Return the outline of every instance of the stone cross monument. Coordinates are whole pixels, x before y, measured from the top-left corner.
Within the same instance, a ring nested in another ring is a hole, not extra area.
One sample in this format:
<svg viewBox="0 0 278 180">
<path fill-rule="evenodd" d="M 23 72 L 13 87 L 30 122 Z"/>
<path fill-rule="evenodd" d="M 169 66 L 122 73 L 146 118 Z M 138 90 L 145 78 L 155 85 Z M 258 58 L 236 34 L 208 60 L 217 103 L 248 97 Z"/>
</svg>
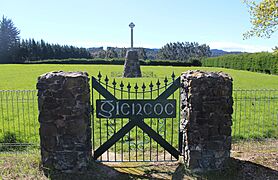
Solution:
<svg viewBox="0 0 278 180">
<path fill-rule="evenodd" d="M 135 26 L 135 25 L 132 21 L 129 25 L 129 26 L 131 29 L 131 49 L 133 49 L 133 29 Z"/>
<path fill-rule="evenodd" d="M 140 65 L 138 57 L 138 52 L 134 50 L 133 49 L 133 29 L 135 26 L 135 25 L 132 21 L 129 25 L 129 26 L 131 29 L 131 49 L 127 51 L 124 67 L 124 70 L 123 77 L 131 78 L 132 77 L 142 77 L 141 71 L 140 69 Z"/>
</svg>

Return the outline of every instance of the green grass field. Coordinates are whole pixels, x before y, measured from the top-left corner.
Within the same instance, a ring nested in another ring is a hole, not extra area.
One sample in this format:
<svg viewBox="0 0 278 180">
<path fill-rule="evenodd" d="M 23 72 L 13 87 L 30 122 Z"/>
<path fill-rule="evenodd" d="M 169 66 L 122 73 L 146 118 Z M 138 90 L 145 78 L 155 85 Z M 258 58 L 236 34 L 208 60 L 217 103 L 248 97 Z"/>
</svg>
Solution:
<svg viewBox="0 0 278 180">
<path fill-rule="evenodd" d="M 234 138 L 238 139 L 261 138 L 278 138 L 278 76 L 237 70 L 218 68 L 192 67 L 183 67 L 141 66 L 142 73 L 153 74 L 153 77 L 133 78 L 127 78 L 115 77 L 118 89 L 121 81 L 125 84 L 124 90 L 130 81 L 133 90 L 135 83 L 138 83 L 139 91 L 143 91 L 141 88 L 143 81 L 147 87 L 146 90 L 150 90 L 148 86 L 151 81 L 154 85 L 153 90 L 157 88 L 155 84 L 159 78 L 162 87 L 166 75 L 169 81 L 168 84 L 172 81 L 170 76 L 174 72 L 178 76 L 183 72 L 189 70 L 198 69 L 208 71 L 222 71 L 231 75 L 234 81 L 234 89 L 249 89 L 247 90 L 233 92 L 234 101 L 233 126 L 232 134 Z M 10 91 L 0 91 L 0 142 L 38 142 L 38 132 L 39 124 L 37 120 L 37 102 L 36 91 L 29 92 L 25 91 L 12 92 Z M 109 78 L 110 87 L 114 78 L 110 76 L 114 73 L 119 74 L 123 71 L 123 66 L 119 65 L 51 65 L 39 64 L 41 65 L 26 65 L 12 64 L 6 65 L 0 65 L 0 90 L 35 90 L 37 79 L 41 74 L 52 71 L 86 71 L 91 76 L 97 76 L 100 71 L 103 76 L 102 80 L 103 82 L 106 74 Z M 157 148 L 157 144 L 139 129 L 134 128 L 131 133 L 126 135 L 123 139 L 110 149 L 110 151 L 120 151 L 123 143 L 123 150 L 131 149 L 131 156 L 133 156 L 136 149 L 143 149 L 148 153 L 146 154 L 138 152 L 138 156 L 143 156 L 147 159 L 151 159 L 150 147 L 154 148 L 153 154 L 158 150 L 164 150 L 161 148 Z M 177 117 L 173 119 L 145 119 L 146 123 L 150 125 L 154 130 L 158 132 L 170 143 L 177 148 L 177 133 L 171 133 L 177 131 L 179 125 Z M 114 121 L 114 119 L 109 120 L 101 119 L 103 120 L 96 119 L 93 130 L 96 135 L 93 144 L 96 148 L 114 133 L 114 128 L 117 132 L 128 120 L 126 119 Z M 129 98 L 143 98 L 143 94 L 138 94 L 132 93 Z M 259 91 L 255 89 L 276 89 L 276 91 Z M 152 97 L 153 99 L 160 93 L 154 90 Z M 144 98 L 146 99 L 151 97 L 150 93 L 145 93 Z M 7 135 L 8 132 L 15 133 L 16 137 Z M 173 99 L 178 97 L 178 91 L 175 92 Z M 94 99 L 99 98 L 98 94 L 94 92 Z M 123 97 L 127 98 L 129 94 L 125 93 Z M 136 148 L 135 140 L 136 138 L 138 147 Z M 121 97 L 118 91 L 116 96 Z M 113 89 L 109 90 L 113 95 Z M 137 132 L 138 138 L 134 137 Z M 107 124 L 111 125 L 107 128 Z"/>
<path fill-rule="evenodd" d="M 123 72 L 123 65 L 66 65 L 52 64 L 54 65 L 46 64 L 31 65 L 23 64 L 25 65 L 17 64 L 0 64 L 0 71 L 1 72 L 0 79 L 0 90 L 17 90 L 36 89 L 37 77 L 47 72 L 54 71 L 84 71 L 88 72 L 90 76 L 96 76 L 100 72 L 104 75 L 112 76 L 111 75 L 112 72 Z M 145 82 L 156 81 L 156 79 L 159 78 L 163 79 L 167 76 L 170 77 L 173 71 L 177 75 L 188 70 L 198 69 L 202 70 L 211 71 L 222 71 L 229 74 L 233 77 L 234 81 L 234 89 L 278 89 L 278 76 L 257 73 L 245 71 L 220 68 L 193 67 L 178 67 L 164 66 L 166 67 L 158 66 L 142 66 L 141 69 L 144 72 L 153 72 L 153 73 L 157 78 L 140 78 L 129 79 L 117 78 L 127 82 L 127 81 L 140 83 Z"/>
</svg>

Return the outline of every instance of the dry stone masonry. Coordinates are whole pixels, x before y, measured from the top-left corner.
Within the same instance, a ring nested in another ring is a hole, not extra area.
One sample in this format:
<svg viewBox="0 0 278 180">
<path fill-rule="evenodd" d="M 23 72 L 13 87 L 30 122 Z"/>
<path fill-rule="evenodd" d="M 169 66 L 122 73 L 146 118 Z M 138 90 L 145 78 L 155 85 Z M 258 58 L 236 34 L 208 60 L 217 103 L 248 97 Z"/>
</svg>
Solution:
<svg viewBox="0 0 278 180">
<path fill-rule="evenodd" d="M 126 57 L 125 63 L 124 66 L 124 70 L 123 77 L 131 78 L 134 77 L 142 77 L 138 55 L 137 51 L 133 50 L 131 50 L 127 52 Z"/>
<path fill-rule="evenodd" d="M 91 142 L 90 113 L 90 91 L 88 82 L 89 82 L 88 74 L 85 72 L 53 72 L 42 75 L 38 78 L 37 86 L 38 92 L 39 112 L 40 132 L 41 153 L 42 163 L 45 168 L 66 172 L 79 172 L 85 170 L 90 160 L 92 151 Z"/>
<path fill-rule="evenodd" d="M 226 74 L 219 72 L 220 73 L 197 71 L 187 71 L 181 75 L 181 130 L 183 134 L 183 146 L 184 160 L 187 167 L 192 170 L 202 172 L 209 170 L 223 169 L 226 160 L 230 157 L 231 141 L 232 109 L 233 102 L 232 95 L 232 78 Z"/>
</svg>

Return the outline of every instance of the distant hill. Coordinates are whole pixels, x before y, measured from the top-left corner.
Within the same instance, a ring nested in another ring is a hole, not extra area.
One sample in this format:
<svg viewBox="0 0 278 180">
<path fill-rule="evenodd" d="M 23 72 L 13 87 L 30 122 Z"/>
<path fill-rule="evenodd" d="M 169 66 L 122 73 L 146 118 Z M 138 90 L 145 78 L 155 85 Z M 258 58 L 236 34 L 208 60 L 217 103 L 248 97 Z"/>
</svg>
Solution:
<svg viewBox="0 0 278 180">
<path fill-rule="evenodd" d="M 211 54 L 212 52 L 211 57 L 215 57 L 220 56 L 227 54 L 240 54 L 244 52 L 239 51 L 232 51 L 230 52 L 222 50 L 216 49 L 211 49 Z"/>
</svg>

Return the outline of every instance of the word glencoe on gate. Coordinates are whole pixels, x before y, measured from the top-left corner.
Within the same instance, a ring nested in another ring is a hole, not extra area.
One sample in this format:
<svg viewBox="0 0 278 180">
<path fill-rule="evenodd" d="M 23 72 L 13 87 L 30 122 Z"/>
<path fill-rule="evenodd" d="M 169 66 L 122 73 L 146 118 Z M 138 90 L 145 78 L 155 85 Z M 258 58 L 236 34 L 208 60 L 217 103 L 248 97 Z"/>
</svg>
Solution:
<svg viewBox="0 0 278 180">
<path fill-rule="evenodd" d="M 169 100 L 165 99 L 167 100 L 97 100 L 96 103 L 96 109 L 97 117 L 100 118 L 128 118 L 132 117 L 149 118 L 175 118 L 176 116 L 176 101 L 175 99 Z"/>
</svg>

